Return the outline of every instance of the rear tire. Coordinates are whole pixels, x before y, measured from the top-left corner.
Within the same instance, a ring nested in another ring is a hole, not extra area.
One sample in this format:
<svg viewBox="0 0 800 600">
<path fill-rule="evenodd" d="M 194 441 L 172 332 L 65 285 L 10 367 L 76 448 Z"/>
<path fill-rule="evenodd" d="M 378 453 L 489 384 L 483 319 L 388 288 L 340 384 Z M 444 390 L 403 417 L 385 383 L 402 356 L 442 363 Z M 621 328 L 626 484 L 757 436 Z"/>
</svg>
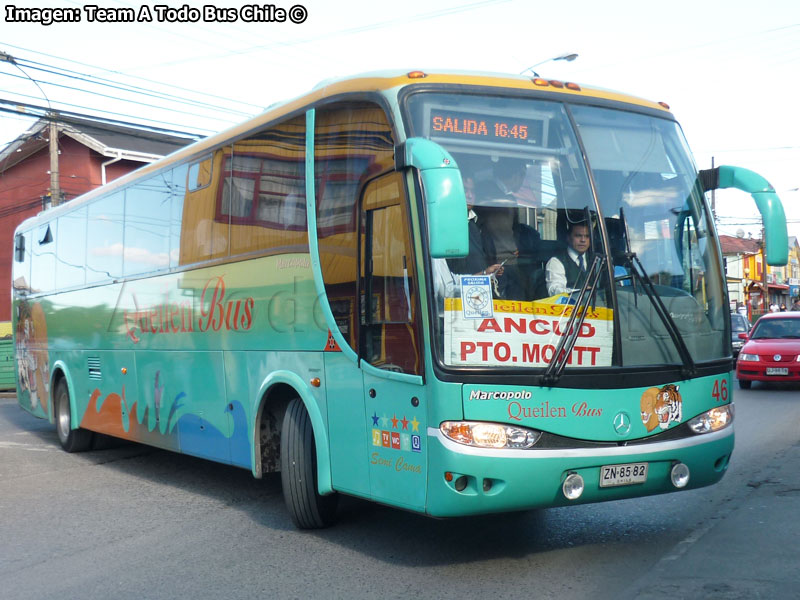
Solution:
<svg viewBox="0 0 800 600">
<path fill-rule="evenodd" d="M 741 378 L 738 382 L 740 389 L 750 389 L 752 384 L 752 380 L 741 380 Z"/>
<path fill-rule="evenodd" d="M 311 421 L 303 403 L 299 398 L 293 398 L 288 405 L 283 422 L 281 438 L 281 476 L 283 496 L 293 522 L 299 529 L 314 529 L 327 527 L 335 521 L 335 515 L 338 502 L 338 494 L 319 495 L 317 481 L 317 464 L 315 443 Z"/>
<path fill-rule="evenodd" d="M 91 431 L 79 428 L 75 429 L 71 429 L 71 414 L 69 393 L 65 381 L 61 380 L 56 387 L 54 399 L 56 425 L 59 441 L 63 449 L 67 452 L 79 452 L 87 450 L 91 445 L 93 436 Z"/>
</svg>

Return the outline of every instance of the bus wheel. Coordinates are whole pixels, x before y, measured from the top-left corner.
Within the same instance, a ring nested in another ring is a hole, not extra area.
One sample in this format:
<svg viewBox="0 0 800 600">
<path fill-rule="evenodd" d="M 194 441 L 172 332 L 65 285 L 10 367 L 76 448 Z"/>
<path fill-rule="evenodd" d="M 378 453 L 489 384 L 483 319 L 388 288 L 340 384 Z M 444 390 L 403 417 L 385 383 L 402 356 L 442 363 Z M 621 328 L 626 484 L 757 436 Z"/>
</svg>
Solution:
<svg viewBox="0 0 800 600">
<path fill-rule="evenodd" d="M 301 529 L 310 529 L 327 527 L 333 523 L 338 502 L 338 494 L 319 495 L 317 481 L 317 465 L 314 436 L 310 418 L 300 398 L 293 398 L 288 405 L 283 422 L 281 438 L 281 480 L 284 499 L 294 524 Z"/>
<path fill-rule="evenodd" d="M 88 430 L 79 428 L 75 429 L 71 429 L 71 419 L 69 395 L 66 383 L 63 380 L 58 383 L 55 393 L 55 410 L 56 426 L 59 440 L 63 449 L 68 452 L 80 452 L 86 450 L 91 446 L 92 440 L 92 432 Z"/>
<path fill-rule="evenodd" d="M 751 387 L 752 381 L 750 380 L 741 380 L 741 379 L 738 381 L 740 389 L 750 389 Z"/>
</svg>

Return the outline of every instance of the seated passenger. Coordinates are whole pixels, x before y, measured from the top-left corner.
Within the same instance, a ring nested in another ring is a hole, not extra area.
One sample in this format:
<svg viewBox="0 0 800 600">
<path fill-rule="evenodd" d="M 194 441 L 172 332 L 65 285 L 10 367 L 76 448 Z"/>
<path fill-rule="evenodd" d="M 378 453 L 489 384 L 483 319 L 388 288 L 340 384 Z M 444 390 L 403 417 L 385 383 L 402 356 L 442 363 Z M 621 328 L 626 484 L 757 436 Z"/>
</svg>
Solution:
<svg viewBox="0 0 800 600">
<path fill-rule="evenodd" d="M 489 261 L 504 266 L 504 272 L 498 272 L 497 287 L 498 297 L 504 299 L 527 300 L 534 299 L 535 283 L 533 279 L 535 268 L 534 258 L 538 253 L 540 242 L 540 235 L 533 227 L 519 222 L 517 208 L 502 208 L 488 207 L 481 210 L 483 224 L 482 229 L 484 245 Z"/>
<path fill-rule="evenodd" d="M 583 285 L 589 265 L 587 261 L 591 258 L 590 247 L 590 235 L 589 228 L 585 222 L 571 222 L 567 224 L 568 232 L 567 241 L 568 247 L 554 255 L 546 264 L 546 283 L 547 291 L 550 296 L 574 291 L 580 289 Z"/>
<path fill-rule="evenodd" d="M 485 249 L 478 216 L 473 209 L 475 202 L 475 188 L 473 178 L 465 177 L 463 181 L 468 212 L 469 252 L 466 257 L 454 259 L 447 259 L 447 265 L 455 277 L 462 275 L 486 275 L 499 274 L 503 271 L 500 264 L 491 264 Z"/>
</svg>

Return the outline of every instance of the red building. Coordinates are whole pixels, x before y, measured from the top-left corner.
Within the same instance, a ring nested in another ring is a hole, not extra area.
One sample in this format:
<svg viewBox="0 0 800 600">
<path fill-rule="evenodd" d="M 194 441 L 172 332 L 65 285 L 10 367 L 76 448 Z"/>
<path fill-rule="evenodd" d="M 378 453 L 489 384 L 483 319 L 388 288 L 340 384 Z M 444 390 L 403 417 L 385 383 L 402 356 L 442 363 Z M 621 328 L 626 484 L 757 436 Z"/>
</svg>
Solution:
<svg viewBox="0 0 800 600">
<path fill-rule="evenodd" d="M 57 157 L 60 197 L 55 203 L 61 204 L 104 184 L 193 142 L 196 138 L 164 134 L 146 130 L 72 118 L 63 118 L 57 124 Z M 42 119 L 0 152 L 0 322 L 10 321 L 10 285 L 14 230 L 24 220 L 50 206 L 51 170 L 50 121 Z"/>
</svg>

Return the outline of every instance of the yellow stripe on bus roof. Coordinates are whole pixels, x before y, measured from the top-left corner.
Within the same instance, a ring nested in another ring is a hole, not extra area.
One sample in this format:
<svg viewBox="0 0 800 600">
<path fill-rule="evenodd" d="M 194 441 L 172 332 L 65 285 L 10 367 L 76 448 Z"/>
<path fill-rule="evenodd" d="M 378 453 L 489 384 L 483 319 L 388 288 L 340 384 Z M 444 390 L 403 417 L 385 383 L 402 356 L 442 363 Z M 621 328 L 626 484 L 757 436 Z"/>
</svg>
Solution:
<svg viewBox="0 0 800 600">
<path fill-rule="evenodd" d="M 286 115 L 310 106 L 329 97 L 356 92 L 384 92 L 393 88 L 423 86 L 434 84 L 471 86 L 533 91 L 607 100 L 654 109 L 668 113 L 667 109 L 657 103 L 610 90 L 580 86 L 580 92 L 565 88 L 545 87 L 534 85 L 531 77 L 498 73 L 463 71 L 451 71 L 445 72 L 423 71 L 425 78 L 409 78 L 410 71 L 395 70 L 365 73 L 322 82 L 309 92 L 295 98 L 269 107 L 264 112 L 228 129 L 178 150 L 164 158 L 138 169 L 81 196 L 63 206 L 73 208 L 87 200 L 125 185 L 132 180 L 194 157 L 198 157 L 228 141 L 243 137 L 247 134 Z"/>
</svg>

